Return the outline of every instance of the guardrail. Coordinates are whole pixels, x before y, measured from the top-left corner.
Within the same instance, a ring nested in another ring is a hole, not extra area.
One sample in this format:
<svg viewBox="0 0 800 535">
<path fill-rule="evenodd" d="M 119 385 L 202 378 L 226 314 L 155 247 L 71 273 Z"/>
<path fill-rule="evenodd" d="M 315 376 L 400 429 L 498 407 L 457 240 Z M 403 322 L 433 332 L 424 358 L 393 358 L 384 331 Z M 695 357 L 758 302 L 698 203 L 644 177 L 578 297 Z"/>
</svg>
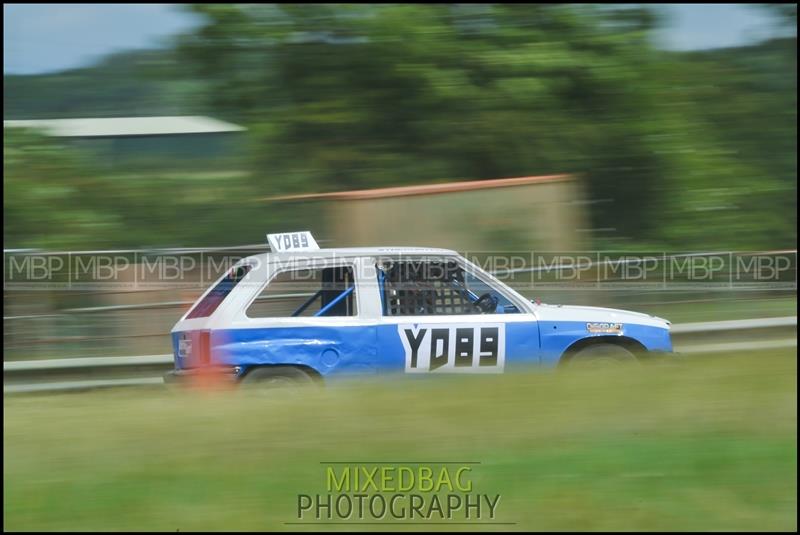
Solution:
<svg viewBox="0 0 800 535">
<path fill-rule="evenodd" d="M 254 254 L 270 252 L 266 244 L 247 244 L 238 246 L 182 248 L 153 248 L 81 251 L 44 251 L 37 249 L 4 249 L 4 254 L 39 255 L 117 254 L 177 254 L 210 253 L 230 251 L 254 251 Z M 174 307 L 184 307 L 193 304 L 195 300 L 183 300 L 181 301 L 162 301 L 121 305 L 106 305 L 90 307 L 69 308 L 46 313 L 20 316 L 4 316 L 4 320 L 30 319 L 70 314 L 97 313 L 125 310 L 139 310 Z M 609 265 L 618 267 L 625 265 L 642 263 L 642 258 L 621 258 L 585 262 L 578 266 L 574 263 L 566 264 L 552 264 L 510 269 L 487 270 L 493 275 L 500 276 L 527 273 L 558 271 L 566 269 L 573 270 L 578 268 L 585 269 Z M 785 250 L 757 251 L 725 251 L 670 254 L 663 254 L 658 258 L 665 261 L 684 258 L 743 255 L 749 256 L 787 254 L 797 254 L 797 249 L 787 249 Z M 199 294 L 206 289 L 205 285 L 199 285 L 197 290 Z M 157 290 L 176 289 L 165 285 Z M 788 289 L 796 289 L 798 281 L 795 277 L 794 287 Z M 318 240 L 318 243 L 325 243 L 331 240 Z M 138 291 L 155 291 L 141 289 Z M 729 289 L 726 285 L 724 289 Z"/>
<path fill-rule="evenodd" d="M 162 374 L 173 367 L 173 354 L 137 356 L 77 358 L 3 362 L 4 394 L 40 392 L 50 392 L 131 386 L 162 385 Z M 671 328 L 675 350 L 685 355 L 720 352 L 791 347 L 797 347 L 796 329 L 798 316 L 677 324 Z M 728 333 L 724 340 L 719 339 L 719 333 Z M 787 329 L 794 330 L 793 336 L 789 338 Z M 765 331 L 772 331 L 771 336 L 765 336 Z"/>
</svg>

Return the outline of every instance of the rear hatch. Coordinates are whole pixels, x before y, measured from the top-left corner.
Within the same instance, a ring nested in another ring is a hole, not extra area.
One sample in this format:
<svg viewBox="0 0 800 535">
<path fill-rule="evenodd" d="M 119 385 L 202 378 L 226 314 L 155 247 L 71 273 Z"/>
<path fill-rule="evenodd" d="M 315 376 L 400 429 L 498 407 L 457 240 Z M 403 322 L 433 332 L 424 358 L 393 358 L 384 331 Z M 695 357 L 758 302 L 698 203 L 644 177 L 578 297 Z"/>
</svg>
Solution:
<svg viewBox="0 0 800 535">
<path fill-rule="evenodd" d="M 176 369 L 185 369 L 208 365 L 212 363 L 211 340 L 211 333 L 208 327 L 211 317 L 228 297 L 235 287 L 243 280 L 253 267 L 249 262 L 233 267 L 206 292 L 199 299 L 180 321 L 176 325 L 171 333 L 172 339 L 174 360 Z"/>
</svg>

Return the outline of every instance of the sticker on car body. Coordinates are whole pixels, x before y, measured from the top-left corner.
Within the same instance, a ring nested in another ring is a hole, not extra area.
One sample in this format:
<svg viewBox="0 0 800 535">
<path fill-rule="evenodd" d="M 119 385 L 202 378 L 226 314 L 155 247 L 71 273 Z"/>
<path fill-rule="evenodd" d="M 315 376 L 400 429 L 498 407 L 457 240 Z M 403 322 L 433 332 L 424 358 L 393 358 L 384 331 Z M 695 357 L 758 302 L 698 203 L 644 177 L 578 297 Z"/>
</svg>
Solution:
<svg viewBox="0 0 800 535">
<path fill-rule="evenodd" d="M 191 345 L 191 340 L 186 333 L 183 333 L 179 339 L 178 348 L 178 356 L 182 359 L 187 359 L 191 353 L 192 343 Z"/>
<path fill-rule="evenodd" d="M 503 371 L 505 362 L 505 325 L 501 323 L 479 324 L 469 323 L 447 324 L 433 324 L 415 323 L 415 324 L 398 324 L 398 333 L 402 342 L 405 354 L 405 373 L 453 372 L 458 373 L 495 373 Z"/>
<path fill-rule="evenodd" d="M 591 333 L 619 334 L 621 334 L 623 329 L 623 323 L 590 323 L 592 322 L 586 324 L 587 331 Z"/>
</svg>

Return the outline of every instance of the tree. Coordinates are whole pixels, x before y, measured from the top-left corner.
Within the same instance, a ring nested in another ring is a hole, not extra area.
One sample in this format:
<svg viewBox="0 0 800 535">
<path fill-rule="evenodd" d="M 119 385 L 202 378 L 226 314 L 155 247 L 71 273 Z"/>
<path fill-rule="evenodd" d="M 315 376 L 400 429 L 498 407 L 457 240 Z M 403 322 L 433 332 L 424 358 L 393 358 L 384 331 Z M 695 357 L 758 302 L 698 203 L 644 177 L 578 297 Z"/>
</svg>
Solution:
<svg viewBox="0 0 800 535">
<path fill-rule="evenodd" d="M 343 189 L 458 179 L 486 179 L 535 174 L 570 172 L 586 176 L 592 197 L 612 197 L 609 210 L 596 212 L 598 226 L 608 226 L 610 218 L 622 234 L 642 235 L 651 229 L 647 215 L 657 209 L 660 159 L 644 139 L 653 102 L 648 79 L 652 67 L 647 32 L 654 22 L 649 11 L 637 9 L 580 8 L 548 5 L 454 6 L 450 5 L 296 6 L 196 5 L 192 10 L 205 16 L 207 24 L 183 40 L 182 49 L 201 74 L 215 80 L 212 103 L 254 130 L 254 166 L 263 192 Z"/>
</svg>

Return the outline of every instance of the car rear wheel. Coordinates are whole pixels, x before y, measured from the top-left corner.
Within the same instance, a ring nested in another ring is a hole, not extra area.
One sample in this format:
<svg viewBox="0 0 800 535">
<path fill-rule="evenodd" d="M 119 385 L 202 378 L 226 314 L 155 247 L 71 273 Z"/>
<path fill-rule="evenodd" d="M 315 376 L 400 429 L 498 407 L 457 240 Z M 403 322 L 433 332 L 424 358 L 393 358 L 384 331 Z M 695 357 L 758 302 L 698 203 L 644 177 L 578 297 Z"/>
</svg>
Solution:
<svg viewBox="0 0 800 535">
<path fill-rule="evenodd" d="M 606 343 L 592 345 L 580 350 L 568 360 L 569 367 L 600 367 L 617 366 L 625 364 L 630 364 L 638 362 L 634 354 L 625 348 L 619 345 Z"/>
<path fill-rule="evenodd" d="M 242 385 L 249 387 L 270 388 L 268 389 L 287 387 L 292 387 L 315 384 L 313 377 L 298 367 L 290 366 L 263 366 L 255 369 L 246 374 L 242 380 Z"/>
</svg>

